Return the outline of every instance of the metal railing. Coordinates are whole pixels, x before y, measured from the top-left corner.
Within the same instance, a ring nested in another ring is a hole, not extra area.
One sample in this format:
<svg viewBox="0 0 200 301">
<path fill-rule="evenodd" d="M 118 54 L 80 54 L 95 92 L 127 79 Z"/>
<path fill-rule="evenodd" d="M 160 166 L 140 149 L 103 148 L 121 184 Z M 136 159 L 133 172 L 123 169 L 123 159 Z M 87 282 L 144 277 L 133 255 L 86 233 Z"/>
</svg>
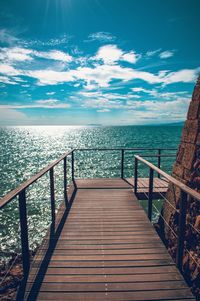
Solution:
<svg viewBox="0 0 200 301">
<path fill-rule="evenodd" d="M 64 199 L 66 208 L 68 207 L 67 184 L 68 186 L 67 175 L 67 159 L 71 154 L 72 174 L 72 181 L 73 179 L 73 164 L 74 166 L 73 157 L 73 151 L 64 154 L 58 159 L 40 171 L 28 180 L 26 181 L 3 197 L 0 201 L 0 209 L 4 208 L 8 204 L 12 201 L 16 201 L 17 196 L 18 197 L 20 229 L 21 247 L 22 258 L 23 274 L 25 280 L 28 276 L 30 265 L 30 254 L 29 243 L 28 226 L 27 205 L 27 201 L 26 192 L 27 188 L 33 184 L 43 176 L 49 172 L 50 186 L 50 193 L 51 215 L 51 223 L 54 224 L 56 219 L 55 208 L 55 195 L 54 180 L 55 182 L 54 175 L 54 167 L 63 161 L 63 185 Z"/>
<path fill-rule="evenodd" d="M 64 154 L 58 159 L 47 166 L 32 177 L 23 183 L 3 197 L 0 201 L 0 210 L 5 207 L 9 203 L 18 199 L 19 211 L 20 231 L 21 247 L 22 261 L 24 281 L 26 281 L 29 273 L 30 267 L 30 253 L 29 242 L 28 227 L 27 204 L 27 200 L 26 191 L 28 187 L 32 185 L 42 177 L 48 173 L 49 173 L 50 189 L 51 225 L 55 224 L 56 217 L 55 208 L 55 182 L 54 167 L 63 161 L 63 185 L 64 201 L 67 210 L 69 203 L 67 192 L 68 181 L 67 176 L 67 158 L 71 156 L 71 178 L 76 191 L 75 170 L 75 152 L 82 151 L 119 151 L 121 154 L 120 172 L 121 178 L 124 178 L 124 168 L 125 156 L 127 152 L 133 152 L 138 154 L 143 151 L 156 152 L 152 154 L 148 153 L 142 155 L 148 157 L 158 157 L 157 161 L 158 169 L 161 165 L 161 157 L 171 157 L 176 155 L 174 154 L 163 154 L 164 151 L 175 151 L 175 148 L 89 148 L 80 148 L 78 149 L 74 149 Z"/>
<path fill-rule="evenodd" d="M 176 236 L 177 240 L 176 263 L 180 271 L 182 271 L 183 265 L 183 258 L 184 250 L 188 251 L 189 256 L 191 255 L 189 251 L 185 245 L 185 240 L 186 228 L 188 225 L 187 221 L 186 223 L 187 204 L 189 197 L 191 197 L 200 203 L 200 194 L 183 183 L 168 174 L 150 162 L 138 155 L 135 155 L 135 172 L 134 179 L 135 177 L 134 186 L 134 191 L 137 196 L 138 189 L 138 161 L 141 162 L 149 168 L 149 181 L 147 197 L 148 199 L 148 217 L 151 222 L 152 218 L 153 193 L 154 186 L 153 188 L 154 172 L 159 174 L 170 183 L 174 185 L 180 189 L 180 198 L 179 209 L 176 208 L 164 197 L 165 200 L 172 208 L 175 211 L 179 214 L 178 227 L 178 233 L 175 233 L 174 229 L 171 229 L 170 225 L 167 222 L 162 214 L 159 214 L 163 220 L 172 231 L 172 233 Z M 200 234 L 200 230 L 199 232 L 191 223 L 190 226 Z M 199 267 L 200 267 L 197 261 L 193 258 L 192 258 Z"/>
<path fill-rule="evenodd" d="M 145 153 L 141 154 L 146 157 L 153 157 L 157 158 L 157 165 L 159 169 L 161 166 L 161 158 L 166 158 L 175 157 L 176 155 L 175 153 L 171 153 L 165 154 L 162 152 L 167 151 L 177 151 L 177 149 L 175 148 L 77 148 L 73 150 L 73 152 L 77 151 L 84 152 L 101 151 L 99 152 L 116 151 L 117 151 L 122 154 L 121 155 L 120 174 L 121 178 L 124 178 L 124 168 L 125 156 L 127 152 L 132 152 L 136 154 L 139 154 L 144 151 L 152 152 L 154 153 L 149 153 L 143 154 Z M 75 178 L 74 173 L 74 169 L 73 172 L 73 178 Z M 159 177 L 160 177 L 159 173 L 158 176 Z"/>
</svg>

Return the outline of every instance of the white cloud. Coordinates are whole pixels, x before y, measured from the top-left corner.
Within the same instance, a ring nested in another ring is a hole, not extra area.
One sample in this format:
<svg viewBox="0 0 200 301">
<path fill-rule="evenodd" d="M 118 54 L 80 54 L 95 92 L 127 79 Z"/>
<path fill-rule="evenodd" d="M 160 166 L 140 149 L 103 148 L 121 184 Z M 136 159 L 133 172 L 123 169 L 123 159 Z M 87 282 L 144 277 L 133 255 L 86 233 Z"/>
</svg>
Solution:
<svg viewBox="0 0 200 301">
<path fill-rule="evenodd" d="M 49 95 L 53 95 L 57 92 L 48 92 L 45 94 Z"/>
<path fill-rule="evenodd" d="M 180 114 L 186 114 L 190 102 L 190 98 L 181 97 L 177 98 L 177 99 L 169 101 L 157 101 L 153 100 L 139 101 L 127 101 L 127 107 L 128 105 L 130 109 L 135 110 L 135 109 L 144 111 L 144 109 L 150 112 L 153 112 L 159 114 L 166 113 L 170 115 L 171 114 L 177 113 Z"/>
<path fill-rule="evenodd" d="M 147 94 L 150 90 L 145 89 L 141 87 L 138 87 L 130 89 L 134 92 L 145 92 L 146 93 L 147 91 Z"/>
<path fill-rule="evenodd" d="M 81 100 L 82 107 L 87 108 L 97 109 L 98 112 L 104 112 L 114 110 L 120 110 L 122 115 L 129 112 L 131 113 L 131 119 L 127 119 L 126 123 L 130 122 L 133 123 L 137 120 L 143 123 L 146 119 L 152 121 L 158 120 L 161 122 L 165 122 L 169 120 L 184 120 L 189 106 L 190 98 L 184 97 L 175 97 L 171 100 L 164 101 L 156 100 L 134 100 L 128 99 L 125 101 L 118 98 L 118 95 L 116 95 L 116 99 L 109 99 L 107 96 L 97 92 L 96 94 L 92 93 L 90 97 L 86 97 Z"/>
<path fill-rule="evenodd" d="M 61 51 L 56 50 L 52 50 L 47 52 L 48 51 L 42 52 L 34 51 L 34 55 L 38 57 L 46 59 L 50 59 L 64 62 L 68 62 L 68 63 L 72 61 L 73 59 L 73 57 L 67 53 L 65 53 Z"/>
<path fill-rule="evenodd" d="M 68 63 L 72 61 L 73 57 L 67 53 L 65 53 L 61 51 L 56 50 L 44 51 L 36 51 L 32 49 L 30 49 L 19 47 L 12 47 L 8 48 L 4 47 L 0 49 L 0 59 L 9 63 L 20 61 L 30 61 L 32 60 L 36 57 L 51 60 L 55 60 Z"/>
<path fill-rule="evenodd" d="M 69 70 L 69 72 L 62 72 L 50 70 L 31 70 L 33 71 L 29 71 L 25 72 L 25 75 L 37 79 L 39 84 L 44 85 L 54 85 L 65 82 L 70 82 L 75 80 L 75 79 Z"/>
<path fill-rule="evenodd" d="M 146 52 L 146 56 L 149 57 L 155 56 L 155 55 L 159 53 L 159 57 L 162 59 L 168 58 L 173 56 L 174 55 L 174 51 L 170 50 L 162 51 L 161 53 L 161 48 L 154 50 L 150 50 Z"/>
<path fill-rule="evenodd" d="M 139 57 L 139 55 L 138 55 L 133 51 L 131 51 L 131 52 L 123 54 L 122 59 L 123 57 L 123 60 L 128 62 L 131 63 L 135 64 Z"/>
<path fill-rule="evenodd" d="M 110 100 L 126 100 L 128 96 L 123 94 L 117 93 L 104 93 L 100 91 L 92 92 L 88 92 L 82 91 L 78 93 L 79 95 L 84 97 L 85 98 L 93 98 L 91 99 L 98 98 L 104 98 Z"/>
<path fill-rule="evenodd" d="M 73 36 L 70 36 L 65 34 L 55 38 L 43 40 L 33 40 L 33 39 L 25 41 L 21 41 L 26 45 L 33 46 L 48 46 L 52 47 L 68 43 L 72 37 Z"/>
<path fill-rule="evenodd" d="M 101 113 L 110 112 L 110 110 L 108 109 L 100 109 L 102 110 L 97 110 L 97 112 Z"/>
<path fill-rule="evenodd" d="M 34 78 L 38 81 L 38 85 L 54 85 L 67 82 L 74 82 L 75 85 L 85 84 L 85 88 L 92 91 L 98 87 L 110 87 L 112 80 L 119 80 L 125 82 L 136 79 L 143 80 L 151 84 L 161 84 L 166 85 L 178 82 L 194 82 L 200 70 L 200 68 L 192 69 L 187 69 L 171 72 L 168 70 L 162 70 L 155 74 L 150 72 L 139 70 L 129 67 L 123 67 L 118 63 L 121 61 L 126 61 L 130 63 L 135 63 L 140 56 L 133 51 L 127 52 L 123 51 L 115 45 L 108 44 L 100 47 L 95 57 L 91 57 L 90 61 L 95 62 L 92 67 L 84 66 L 80 66 L 75 69 L 70 69 L 64 72 L 62 68 L 54 67 L 54 70 L 49 68 L 43 69 L 25 70 L 20 64 L 17 68 L 13 62 L 29 61 L 36 57 L 60 61 L 62 65 L 67 62 L 68 63 L 75 59 L 67 53 L 61 51 L 55 50 L 40 52 L 30 49 L 18 47 L 5 48 L 1 53 L 6 60 L 0 64 L 0 71 L 2 78 L 2 82 L 7 83 L 14 83 L 23 80 L 15 76 L 26 76 Z"/>
<path fill-rule="evenodd" d="M 195 81 L 200 71 L 200 66 L 199 68 L 193 69 L 185 69 L 174 72 L 171 72 L 167 74 L 164 78 L 163 83 L 168 84 L 180 82 L 182 82 L 186 83 L 193 82 Z"/>
<path fill-rule="evenodd" d="M 19 75 L 23 73 L 21 72 L 10 65 L 6 64 L 2 64 L 4 63 L 0 64 L 0 73 L 5 74 L 3 75 L 14 76 Z"/>
<path fill-rule="evenodd" d="M 82 104 L 81 106 L 85 108 L 90 108 L 102 110 L 103 109 L 116 109 L 123 108 L 121 101 L 115 100 L 107 100 L 106 98 L 102 97 L 101 98 L 89 99 L 84 99 L 82 100 Z"/>
<path fill-rule="evenodd" d="M 116 46 L 118 45 L 108 44 L 110 45 L 105 45 L 99 48 L 99 49 L 96 55 L 93 59 L 97 60 L 101 60 L 105 63 L 103 64 L 114 64 L 118 61 L 120 60 L 122 61 L 126 61 L 130 63 L 136 63 L 136 61 L 141 57 L 133 51 L 127 52 L 122 51 L 121 49 Z"/>
<path fill-rule="evenodd" d="M 161 51 L 161 48 L 157 49 L 152 51 L 151 50 L 146 52 L 146 56 L 151 57 L 155 55 L 156 54 Z"/>
<path fill-rule="evenodd" d="M 93 33 L 88 36 L 88 40 L 86 41 L 93 41 L 108 42 L 112 42 L 117 39 L 116 38 L 116 37 L 107 32 L 95 32 L 97 33 Z"/>
<path fill-rule="evenodd" d="M 0 58 L 1 60 L 5 60 L 9 62 L 16 61 L 29 61 L 33 59 L 30 55 L 32 54 L 32 50 L 19 47 L 14 47 L 10 48 L 1 48 L 0 51 Z"/>
<path fill-rule="evenodd" d="M 163 59 L 172 57 L 174 54 L 174 52 L 172 51 L 166 50 L 168 51 L 164 51 L 159 54 L 160 58 Z"/>
<path fill-rule="evenodd" d="M 105 65 L 98 65 L 93 68 L 89 67 L 79 67 L 74 70 L 64 71 L 42 70 L 36 70 L 24 72 L 24 75 L 32 77 L 37 79 L 39 84 L 44 85 L 53 85 L 66 82 L 73 82 L 82 80 L 86 82 L 86 88 L 88 87 L 89 90 L 95 89 L 98 87 L 109 87 L 112 80 L 117 79 L 124 81 L 124 82 L 132 80 L 139 79 L 147 82 L 150 84 L 167 84 L 179 82 L 194 82 L 197 77 L 200 68 L 195 69 L 191 69 L 180 70 L 176 72 L 168 72 L 165 76 L 158 74 L 157 75 L 149 72 L 137 70 L 137 69 L 121 67 L 120 65 Z M 5 71 L 9 74 L 13 73 L 18 71 L 12 69 L 4 68 L 4 72 Z M 1 71 L 1 65 L 0 68 Z"/>
<path fill-rule="evenodd" d="M 106 45 L 101 47 L 100 47 L 95 58 L 97 60 L 104 60 L 102 61 L 106 64 L 112 64 L 119 60 L 122 57 L 123 53 L 124 52 L 115 45 Z"/>
<path fill-rule="evenodd" d="M 87 84 L 84 88 L 87 90 L 94 90 L 98 88 L 97 84 L 93 84 L 87 83 Z"/>
<path fill-rule="evenodd" d="M 15 85 L 16 84 L 18 84 L 14 81 L 10 80 L 10 78 L 6 76 L 0 76 L 0 82 L 2 83 Z"/>
<path fill-rule="evenodd" d="M 36 103 L 39 104 L 54 104 L 59 102 L 59 100 L 55 99 L 50 99 L 46 100 L 37 100 Z"/>
<path fill-rule="evenodd" d="M 56 109 L 64 108 L 62 109 L 69 108 L 70 106 L 70 104 L 60 102 L 59 100 L 55 99 L 50 99 L 46 100 L 38 100 L 32 103 L 28 104 L 24 104 L 14 105 L 16 104 L 10 105 L 0 105 L 0 110 L 3 109 L 21 109 L 38 108 Z"/>
<path fill-rule="evenodd" d="M 159 119 L 160 121 L 164 121 L 161 119 L 168 120 L 185 119 L 190 100 L 190 97 L 187 97 L 187 91 L 176 92 L 159 92 L 155 89 L 150 90 L 139 87 L 133 89 L 139 92 L 151 93 L 155 96 L 160 96 L 153 99 L 148 99 L 142 98 L 139 100 L 135 99 L 134 95 L 130 93 L 126 95 L 118 93 L 104 93 L 101 91 L 89 92 L 83 91 L 79 92 L 73 100 L 79 102 L 83 108 L 95 109 L 99 112 L 109 111 L 114 110 L 120 110 L 121 113 L 131 111 L 134 117 L 139 117 L 140 115 L 141 120 L 148 119 L 154 120 Z"/>
<path fill-rule="evenodd" d="M 168 100 L 182 96 L 187 96 L 188 94 L 188 92 L 186 91 L 182 91 L 170 92 L 166 91 L 168 92 L 159 91 L 158 89 L 145 89 L 141 87 L 131 88 L 132 91 L 141 94 L 139 93 L 144 93 L 148 94 L 153 97 L 157 99 L 157 100 L 161 99 L 165 99 Z"/>
<path fill-rule="evenodd" d="M 85 80 L 87 84 L 88 85 L 92 85 L 96 84 L 100 87 L 108 87 L 113 79 L 118 79 L 124 81 L 128 81 L 136 79 L 140 79 L 146 81 L 150 83 L 160 83 L 161 81 L 158 76 L 148 72 L 140 71 L 130 68 L 125 68 L 118 65 L 100 65 L 95 68 L 91 68 L 87 67 L 80 68 L 80 67 L 73 73 L 76 78 Z"/>
</svg>

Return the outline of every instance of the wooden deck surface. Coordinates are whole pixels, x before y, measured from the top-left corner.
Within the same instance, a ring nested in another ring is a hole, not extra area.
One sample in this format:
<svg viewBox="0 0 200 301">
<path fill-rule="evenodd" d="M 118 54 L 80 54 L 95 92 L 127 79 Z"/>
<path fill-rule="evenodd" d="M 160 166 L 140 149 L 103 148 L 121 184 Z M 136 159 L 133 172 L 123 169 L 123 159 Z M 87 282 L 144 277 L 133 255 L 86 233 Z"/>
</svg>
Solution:
<svg viewBox="0 0 200 301">
<path fill-rule="evenodd" d="M 132 186 L 122 179 L 113 179 L 105 182 L 105 179 L 77 181 L 77 191 L 70 211 L 60 231 L 60 236 L 52 240 L 56 240 L 55 247 L 46 261 L 46 268 L 44 265 L 37 277 L 37 285 L 32 286 L 41 260 L 47 248 L 47 241 L 44 242 L 36 256 L 31 270 L 26 292 L 27 300 L 90 301 L 116 300 L 120 301 L 131 300 L 195 300 L 161 241 L 133 193 Z"/>
<path fill-rule="evenodd" d="M 119 188 L 130 188 L 130 186 L 134 187 L 134 178 L 126 178 L 123 182 L 120 178 L 114 180 L 114 182 L 112 178 L 105 178 L 100 181 L 99 179 L 90 179 L 90 187 L 93 188 Z M 168 187 L 168 181 L 161 179 L 155 177 L 153 186 L 154 186 L 153 192 L 153 196 L 156 200 L 164 197 L 167 191 Z M 147 178 L 138 178 L 138 186 L 137 195 L 138 199 L 142 200 L 147 199 L 147 195 L 149 188 L 149 179 Z M 87 188 L 88 188 L 88 179 L 79 179 L 77 180 L 76 181 L 77 187 L 82 189 Z"/>
</svg>

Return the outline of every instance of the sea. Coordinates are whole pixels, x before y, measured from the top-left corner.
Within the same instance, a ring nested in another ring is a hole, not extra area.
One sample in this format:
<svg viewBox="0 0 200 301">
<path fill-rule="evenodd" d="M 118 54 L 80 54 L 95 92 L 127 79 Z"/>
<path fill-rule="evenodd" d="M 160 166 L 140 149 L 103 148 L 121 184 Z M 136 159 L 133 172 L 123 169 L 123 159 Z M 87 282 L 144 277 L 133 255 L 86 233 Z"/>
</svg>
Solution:
<svg viewBox="0 0 200 301">
<path fill-rule="evenodd" d="M 90 148 L 145 148 L 147 150 L 125 151 L 124 166 L 124 177 L 127 178 L 133 177 L 134 171 L 134 154 L 147 155 L 154 155 L 158 152 L 149 149 L 154 148 L 177 148 L 180 142 L 182 127 L 181 125 L 161 125 L 151 126 L 146 126 L 20 126 L 0 127 L 0 198 L 32 176 L 53 161 L 66 152 L 76 148 L 81 149 Z M 27 198 L 27 206 L 29 237 L 30 250 L 35 250 L 39 245 L 46 232 L 51 221 L 50 204 L 49 173 L 48 173 L 28 188 L 26 192 Z M 75 178 L 120 177 L 121 173 L 121 152 L 118 150 L 100 150 L 82 151 L 80 150 L 75 152 Z M 0 251 L 1 263 L 5 263 L 10 257 L 21 253 L 18 199 L 16 198 L 0 210 Z M 56 211 L 63 200 L 63 161 L 55 167 L 55 189 Z M 163 157 L 161 163 L 161 168 L 170 174 L 175 158 L 176 150 L 164 150 L 163 154 L 175 155 L 168 157 Z M 139 176 L 144 177 L 148 176 L 148 170 L 143 164 L 139 164 Z M 67 162 L 67 174 L 68 184 L 71 180 L 71 163 L 69 158 Z M 161 209 L 162 205 L 162 199 L 155 201 L 156 208 Z M 157 165 L 157 157 L 147 157 L 153 164 Z M 153 220 L 156 221 L 158 217 L 158 213 L 154 211 Z M 146 211 L 147 202 L 145 200 L 141 202 Z"/>
</svg>

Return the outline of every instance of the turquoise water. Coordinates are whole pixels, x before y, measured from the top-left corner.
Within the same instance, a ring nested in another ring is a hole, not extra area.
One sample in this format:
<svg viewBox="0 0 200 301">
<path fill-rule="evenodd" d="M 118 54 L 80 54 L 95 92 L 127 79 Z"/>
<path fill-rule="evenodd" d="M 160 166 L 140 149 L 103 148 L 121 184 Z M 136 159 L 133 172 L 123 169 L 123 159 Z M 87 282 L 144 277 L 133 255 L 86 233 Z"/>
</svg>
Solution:
<svg viewBox="0 0 200 301">
<path fill-rule="evenodd" d="M 28 126 L 26 127 L 0 127 L 0 197 L 2 197 L 11 190 L 67 151 L 76 148 L 131 148 L 135 147 L 150 148 L 177 148 L 180 140 L 182 126 L 136 126 L 102 127 L 81 127 L 59 126 Z M 27 203 L 29 230 L 30 246 L 33 250 L 40 242 L 50 222 L 49 173 L 27 189 Z M 119 177 L 121 165 L 121 153 L 117 151 L 102 151 L 96 152 L 76 152 L 75 157 L 75 177 Z M 20 252 L 19 228 L 18 205 L 17 198 L 0 211 L 0 246 L 1 244 L 0 254 L 4 257 L 12 252 Z M 63 166 L 61 162 L 55 169 L 55 179 L 56 203 L 57 209 L 63 198 Z M 134 151 L 126 151 L 125 156 L 124 173 L 126 178 L 133 176 L 134 161 L 133 159 Z M 161 168 L 170 173 L 175 158 L 163 158 Z M 140 176 L 147 176 L 148 170 L 139 164 Z M 70 162 L 68 162 L 68 178 L 70 181 L 71 175 Z M 151 162 L 157 164 L 157 158 L 150 158 Z M 146 153 L 157 153 L 152 151 L 146 151 Z M 164 153 L 170 153 L 169 150 Z M 157 203 L 158 208 L 161 206 Z"/>
</svg>

